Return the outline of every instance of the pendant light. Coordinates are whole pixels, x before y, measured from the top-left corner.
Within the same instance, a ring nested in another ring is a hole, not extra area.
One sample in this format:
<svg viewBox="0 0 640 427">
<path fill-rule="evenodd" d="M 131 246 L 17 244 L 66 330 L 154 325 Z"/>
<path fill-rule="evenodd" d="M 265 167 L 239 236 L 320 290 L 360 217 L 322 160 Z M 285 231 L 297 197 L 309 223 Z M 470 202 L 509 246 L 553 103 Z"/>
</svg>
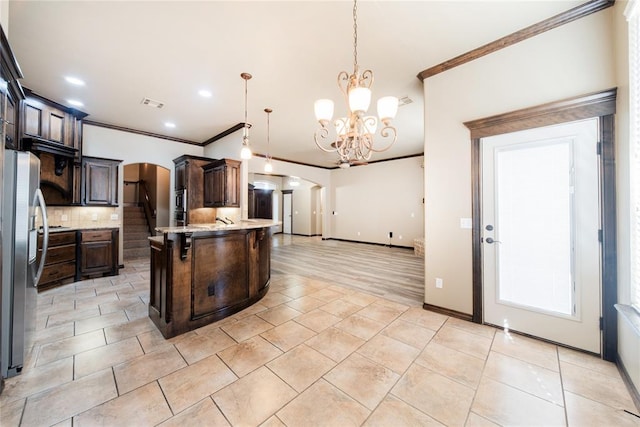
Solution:
<svg viewBox="0 0 640 427">
<path fill-rule="evenodd" d="M 273 166 L 271 161 L 270 150 L 270 114 L 271 114 L 273 110 L 269 108 L 265 108 L 264 110 L 267 114 L 267 151 L 264 169 L 265 172 L 270 173 L 273 171 Z"/>
<path fill-rule="evenodd" d="M 242 159 L 248 160 L 252 158 L 252 153 L 249 144 L 249 125 L 247 117 L 248 116 L 247 109 L 248 101 L 247 103 L 248 93 L 247 84 L 248 80 L 252 78 L 252 75 L 248 73 L 241 73 L 241 77 L 245 82 L 245 99 L 244 120 L 244 124 L 242 142 L 242 147 L 240 155 Z"/>
</svg>

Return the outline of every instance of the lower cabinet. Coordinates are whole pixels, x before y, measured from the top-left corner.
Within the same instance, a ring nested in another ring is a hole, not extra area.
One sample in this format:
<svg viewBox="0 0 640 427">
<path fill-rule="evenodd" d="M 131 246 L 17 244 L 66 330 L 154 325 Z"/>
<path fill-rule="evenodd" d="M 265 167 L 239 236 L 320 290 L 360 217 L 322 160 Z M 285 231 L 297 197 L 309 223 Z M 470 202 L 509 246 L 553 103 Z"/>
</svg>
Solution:
<svg viewBox="0 0 640 427">
<path fill-rule="evenodd" d="M 77 280 L 87 277 L 97 275 L 116 275 L 118 272 L 118 254 L 119 250 L 118 245 L 119 229 L 101 229 L 99 230 L 82 230 L 78 231 L 78 247 Z"/>
<path fill-rule="evenodd" d="M 150 266 L 151 274 L 149 316 L 166 339 L 211 323 L 236 313 L 260 300 L 268 291 L 270 280 L 271 228 L 266 228 L 188 233 L 167 233 L 150 239 Z"/>
<path fill-rule="evenodd" d="M 71 281 L 75 278 L 76 270 L 76 231 L 67 231 L 63 232 L 50 233 L 44 268 L 38 284 L 38 291 L 42 291 L 48 289 L 64 284 Z M 42 254 L 42 244 L 43 237 L 39 234 L 38 241 L 38 251 L 37 262 L 39 265 Z"/>
</svg>

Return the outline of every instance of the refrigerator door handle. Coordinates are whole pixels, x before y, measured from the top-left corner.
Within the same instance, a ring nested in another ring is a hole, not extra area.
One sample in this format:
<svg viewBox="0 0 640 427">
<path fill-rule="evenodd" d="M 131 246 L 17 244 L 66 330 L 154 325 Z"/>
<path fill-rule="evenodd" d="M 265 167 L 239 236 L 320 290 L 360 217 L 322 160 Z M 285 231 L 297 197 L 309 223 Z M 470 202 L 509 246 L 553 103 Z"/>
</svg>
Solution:
<svg viewBox="0 0 640 427">
<path fill-rule="evenodd" d="M 43 194 L 39 188 L 36 191 L 36 197 L 38 201 L 38 206 L 41 210 L 43 226 L 43 242 L 42 253 L 39 266 L 35 274 L 33 279 L 34 287 L 37 287 L 39 281 L 42 274 L 46 258 L 48 248 L 49 238 L 49 231 L 46 205 Z"/>
</svg>

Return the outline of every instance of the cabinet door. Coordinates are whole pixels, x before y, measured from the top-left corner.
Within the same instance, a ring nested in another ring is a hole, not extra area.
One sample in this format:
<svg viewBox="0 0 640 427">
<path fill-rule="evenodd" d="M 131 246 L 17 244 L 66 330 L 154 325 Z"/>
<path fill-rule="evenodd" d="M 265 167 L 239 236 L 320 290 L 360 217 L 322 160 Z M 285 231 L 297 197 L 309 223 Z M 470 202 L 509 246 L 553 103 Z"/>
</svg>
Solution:
<svg viewBox="0 0 640 427">
<path fill-rule="evenodd" d="M 229 207 L 240 207 L 240 196 L 239 192 L 240 186 L 240 174 L 239 165 L 234 165 L 230 164 L 225 166 L 225 201 L 224 206 Z"/>
<path fill-rule="evenodd" d="M 52 109 L 46 109 L 46 118 L 49 132 L 48 137 L 49 140 L 63 144 L 67 141 L 65 139 L 66 133 L 66 118 L 64 112 L 58 110 Z"/>
<path fill-rule="evenodd" d="M 44 137 L 42 128 L 43 120 L 42 121 L 43 113 L 42 108 L 39 106 L 29 104 L 25 104 L 24 109 L 24 133 L 29 136 Z"/>
<path fill-rule="evenodd" d="M 107 241 L 89 242 L 81 243 L 81 260 L 80 271 L 82 275 L 109 272 L 112 270 L 113 260 L 113 249 L 111 240 Z"/>
<path fill-rule="evenodd" d="M 82 186 L 83 200 L 83 204 L 104 205 L 117 205 L 117 194 L 118 162 L 106 159 L 95 159 L 83 158 L 83 181 Z"/>
<path fill-rule="evenodd" d="M 192 238 L 193 260 L 206 260 L 206 262 L 193 263 L 192 290 L 192 312 L 194 318 L 202 317 L 244 301 L 249 298 L 248 278 L 248 242 L 246 234 L 236 233 L 235 234 L 223 235 L 206 238 Z"/>
<path fill-rule="evenodd" d="M 19 141 L 17 137 L 16 129 L 18 117 L 18 111 L 16 107 L 16 100 L 18 97 L 12 85 L 9 85 L 6 94 L 6 100 L 4 117 L 6 121 L 5 124 L 5 147 L 10 149 L 19 150 Z"/>
<path fill-rule="evenodd" d="M 225 170 L 224 165 L 205 171 L 204 178 L 204 206 L 209 207 L 224 207 L 226 202 L 225 185 Z"/>
<path fill-rule="evenodd" d="M 186 173 L 187 163 L 183 162 L 175 165 L 175 184 L 174 186 L 175 190 L 181 190 L 186 188 Z"/>
</svg>

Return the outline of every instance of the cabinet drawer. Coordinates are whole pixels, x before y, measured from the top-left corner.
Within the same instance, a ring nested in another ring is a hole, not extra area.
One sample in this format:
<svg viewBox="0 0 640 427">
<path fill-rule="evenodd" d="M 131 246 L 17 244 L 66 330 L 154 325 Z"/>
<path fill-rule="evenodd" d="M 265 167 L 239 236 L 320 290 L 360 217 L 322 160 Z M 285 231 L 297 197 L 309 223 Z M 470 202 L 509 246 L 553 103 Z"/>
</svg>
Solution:
<svg viewBox="0 0 640 427">
<path fill-rule="evenodd" d="M 75 261 L 74 261 L 50 265 L 44 267 L 42 275 L 38 285 L 40 285 L 72 277 L 74 277 L 76 268 Z"/>
<path fill-rule="evenodd" d="M 72 244 L 76 244 L 76 231 L 67 231 L 65 232 L 49 232 L 49 247 L 65 245 Z M 39 234 L 39 247 L 42 248 L 42 234 Z"/>
<path fill-rule="evenodd" d="M 93 230 L 89 231 L 82 231 L 80 235 L 81 242 L 109 241 L 111 241 L 112 235 L 111 230 Z"/>
<path fill-rule="evenodd" d="M 62 246 L 53 247 L 49 247 L 46 257 L 45 262 L 47 264 L 51 264 L 58 263 L 66 261 L 75 261 L 76 255 L 76 247 L 75 242 L 74 244 Z"/>
</svg>

